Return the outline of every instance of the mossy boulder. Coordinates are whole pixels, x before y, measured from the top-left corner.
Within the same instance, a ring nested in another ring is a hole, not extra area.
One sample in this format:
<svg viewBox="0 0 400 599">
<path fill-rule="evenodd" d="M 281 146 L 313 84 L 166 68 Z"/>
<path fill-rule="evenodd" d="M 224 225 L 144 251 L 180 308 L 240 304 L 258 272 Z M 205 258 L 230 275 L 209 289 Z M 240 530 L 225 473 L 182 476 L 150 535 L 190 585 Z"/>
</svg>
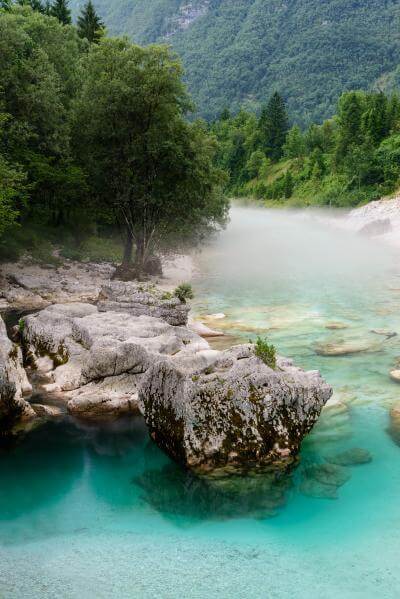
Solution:
<svg viewBox="0 0 400 599">
<path fill-rule="evenodd" d="M 140 392 L 140 398 L 151 436 L 158 445 L 176 461 L 196 471 L 206 472 L 232 465 L 239 467 L 244 465 L 257 467 L 270 464 L 282 467 L 293 461 L 298 453 L 302 439 L 312 428 L 319 416 L 321 409 L 331 396 L 332 390 L 317 371 L 306 372 L 294 366 L 292 361 L 278 357 L 275 370 L 270 368 L 255 356 L 253 345 L 241 345 L 217 354 L 213 363 L 206 368 L 194 370 L 186 368 L 177 360 L 169 360 L 153 365 L 145 375 Z"/>
</svg>

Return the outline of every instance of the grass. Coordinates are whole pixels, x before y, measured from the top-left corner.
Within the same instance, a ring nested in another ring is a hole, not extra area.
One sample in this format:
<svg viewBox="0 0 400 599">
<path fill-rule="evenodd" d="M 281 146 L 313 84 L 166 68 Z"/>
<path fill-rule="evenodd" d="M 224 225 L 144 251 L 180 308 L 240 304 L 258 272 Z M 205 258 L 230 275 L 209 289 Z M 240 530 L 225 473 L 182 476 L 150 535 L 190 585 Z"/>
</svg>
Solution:
<svg viewBox="0 0 400 599">
<path fill-rule="evenodd" d="M 276 367 L 276 349 L 273 345 L 268 343 L 267 339 L 264 339 L 258 336 L 254 345 L 254 354 L 265 364 L 274 370 Z"/>
</svg>

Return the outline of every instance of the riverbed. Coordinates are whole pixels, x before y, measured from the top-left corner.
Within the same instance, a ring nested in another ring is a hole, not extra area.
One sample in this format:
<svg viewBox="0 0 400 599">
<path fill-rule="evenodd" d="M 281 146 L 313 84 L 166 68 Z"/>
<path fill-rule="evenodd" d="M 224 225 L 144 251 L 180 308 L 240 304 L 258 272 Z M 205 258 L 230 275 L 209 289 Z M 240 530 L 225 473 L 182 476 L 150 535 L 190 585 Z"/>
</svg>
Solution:
<svg viewBox="0 0 400 599">
<path fill-rule="evenodd" d="M 267 511 L 262 497 L 239 493 L 235 495 L 204 487 L 165 457 L 149 439 L 141 418 L 118 421 L 101 427 L 85 426 L 67 418 L 41 427 L 29 434 L 25 440 L 0 455 L 0 597 L 133 598 L 322 598 L 397 598 L 400 593 L 398 558 L 400 554 L 400 449 L 389 434 L 389 409 L 400 396 L 400 386 L 388 376 L 400 358 L 400 263 L 398 253 L 379 242 L 337 228 L 321 214 L 234 208 L 228 228 L 196 257 L 194 314 L 213 328 L 219 328 L 237 340 L 265 336 L 281 353 L 307 369 L 318 369 L 334 388 L 334 401 L 303 445 L 300 464 L 286 482 L 284 499 Z M 306 496 L 301 492 L 302 469 L 355 446 L 370 451 L 372 462 L 348 468 L 350 479 L 339 488 L 336 500 Z M 317 349 L 329 344 L 358 346 L 363 351 L 343 356 L 321 356 Z"/>
</svg>

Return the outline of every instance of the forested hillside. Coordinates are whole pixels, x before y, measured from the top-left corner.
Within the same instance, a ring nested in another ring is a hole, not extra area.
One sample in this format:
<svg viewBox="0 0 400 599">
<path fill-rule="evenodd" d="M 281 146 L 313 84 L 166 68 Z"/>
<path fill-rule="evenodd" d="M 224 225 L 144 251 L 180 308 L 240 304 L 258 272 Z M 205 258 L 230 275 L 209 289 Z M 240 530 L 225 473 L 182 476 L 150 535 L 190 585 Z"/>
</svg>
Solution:
<svg viewBox="0 0 400 599">
<path fill-rule="evenodd" d="M 395 85 L 400 52 L 400 4 L 398 0 L 136 0 L 96 0 L 95 4 L 111 34 L 126 33 L 140 43 L 166 41 L 173 44 L 183 61 L 190 90 L 203 116 L 213 119 L 226 105 L 235 112 L 241 105 L 257 110 L 276 89 L 287 99 L 290 115 L 299 124 L 321 121 L 332 115 L 338 98 L 345 89 L 380 89 L 387 91 Z M 73 0 L 71 5 L 76 12 L 83 0 Z"/>
</svg>

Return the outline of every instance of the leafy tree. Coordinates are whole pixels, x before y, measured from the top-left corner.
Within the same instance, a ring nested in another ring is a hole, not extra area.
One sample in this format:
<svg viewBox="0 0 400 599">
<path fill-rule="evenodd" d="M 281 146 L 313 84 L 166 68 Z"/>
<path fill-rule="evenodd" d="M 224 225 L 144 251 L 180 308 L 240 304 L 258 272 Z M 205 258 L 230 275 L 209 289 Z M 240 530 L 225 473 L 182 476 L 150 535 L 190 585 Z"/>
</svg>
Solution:
<svg viewBox="0 0 400 599">
<path fill-rule="evenodd" d="M 58 19 L 63 25 L 67 25 L 71 23 L 71 13 L 68 6 L 68 0 L 54 0 L 54 3 L 51 5 L 50 14 Z"/>
<path fill-rule="evenodd" d="M 74 107 L 75 131 L 78 152 L 89 173 L 97 194 L 107 206 L 112 206 L 126 232 L 126 238 L 123 267 L 129 269 L 132 259 L 132 245 L 136 247 L 135 268 L 137 275 L 144 271 L 151 256 L 170 235 L 189 238 L 200 235 L 224 221 L 227 204 L 221 192 L 222 173 L 212 165 L 216 142 L 207 135 L 204 125 L 200 123 L 189 124 L 184 117 L 190 105 L 182 80 L 181 65 L 166 47 L 153 46 L 144 48 L 131 44 L 127 39 L 104 39 L 97 45 L 92 45 L 87 56 L 83 61 L 83 84 Z"/>
<path fill-rule="evenodd" d="M 24 211 L 33 216 L 60 220 L 61 210 L 64 214 L 62 221 L 66 219 L 66 208 L 71 209 L 70 203 L 77 200 L 79 189 L 84 190 L 82 179 L 78 182 L 70 154 L 69 109 L 71 97 L 77 85 L 77 65 L 80 54 L 80 41 L 73 28 L 66 28 L 56 21 L 27 7 L 15 6 L 0 18 L 0 73 L 4 111 L 9 115 L 3 131 L 3 146 L 7 151 L 8 162 L 20 167 L 26 174 L 30 200 Z M 70 177 L 69 184 L 65 181 Z"/>
<path fill-rule="evenodd" d="M 304 157 L 306 150 L 306 146 L 305 142 L 304 137 L 299 127 L 295 124 L 289 131 L 286 137 L 285 143 L 283 147 L 283 151 L 284 155 L 288 158 L 300 158 Z"/>
<path fill-rule="evenodd" d="M 89 0 L 82 10 L 77 22 L 77 26 L 80 37 L 85 38 L 91 43 L 98 43 L 104 32 L 104 25 L 97 13 L 91 0 Z"/>
<path fill-rule="evenodd" d="M 385 95 L 382 92 L 377 94 L 371 94 L 367 99 L 367 108 L 363 115 L 362 122 L 363 131 L 371 139 L 373 143 L 377 144 L 387 136 L 390 129 L 388 110 L 388 101 Z"/>
<path fill-rule="evenodd" d="M 259 127 L 261 146 L 267 156 L 276 161 L 282 157 L 283 152 L 283 148 L 288 130 L 288 117 L 284 100 L 276 91 L 271 97 L 267 105 L 263 109 L 259 121 Z"/>
<path fill-rule="evenodd" d="M 263 165 L 265 158 L 264 153 L 260 150 L 255 150 L 250 156 L 249 160 L 247 162 L 246 166 L 246 170 L 250 179 L 256 177 L 260 174 L 260 170 Z"/>
</svg>

